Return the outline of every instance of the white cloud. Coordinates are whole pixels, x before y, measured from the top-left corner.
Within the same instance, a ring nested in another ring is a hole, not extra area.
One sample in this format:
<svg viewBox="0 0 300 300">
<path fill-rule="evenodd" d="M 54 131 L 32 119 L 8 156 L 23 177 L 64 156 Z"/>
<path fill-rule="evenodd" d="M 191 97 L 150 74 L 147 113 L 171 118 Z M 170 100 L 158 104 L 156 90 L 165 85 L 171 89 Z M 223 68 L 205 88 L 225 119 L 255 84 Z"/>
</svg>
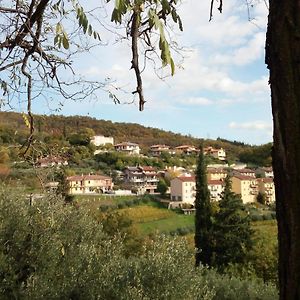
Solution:
<svg viewBox="0 0 300 300">
<path fill-rule="evenodd" d="M 214 103 L 215 102 L 211 100 L 206 98 L 200 97 L 189 97 L 191 98 L 183 99 L 177 102 L 182 103 L 188 105 L 205 106 L 210 105 Z"/>
<path fill-rule="evenodd" d="M 229 128 L 234 129 L 238 129 L 255 130 L 268 130 L 272 129 L 272 124 L 264 121 L 251 121 L 253 122 L 248 122 L 240 123 L 232 122 L 229 124 Z"/>
<path fill-rule="evenodd" d="M 227 53 L 217 53 L 212 59 L 212 63 L 219 65 L 232 65 L 243 66 L 251 63 L 262 57 L 264 55 L 265 35 L 264 31 L 254 34 L 253 38 L 249 39 L 245 45 L 235 49 L 228 49 Z"/>
</svg>

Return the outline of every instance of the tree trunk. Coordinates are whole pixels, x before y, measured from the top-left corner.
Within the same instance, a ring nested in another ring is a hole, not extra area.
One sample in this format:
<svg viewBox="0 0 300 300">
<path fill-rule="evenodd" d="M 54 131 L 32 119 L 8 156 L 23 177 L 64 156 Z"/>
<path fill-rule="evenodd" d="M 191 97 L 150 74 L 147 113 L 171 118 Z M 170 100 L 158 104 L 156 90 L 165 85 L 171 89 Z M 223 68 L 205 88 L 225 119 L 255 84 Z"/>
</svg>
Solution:
<svg viewBox="0 0 300 300">
<path fill-rule="evenodd" d="M 279 277 L 280 299 L 300 299 L 300 2 L 295 0 L 287 0 L 283 1 L 275 0 L 270 0 L 269 4 L 270 6 L 266 46 L 266 62 L 270 71 L 270 78 L 274 132 L 273 166 L 274 170 L 278 228 L 279 252 Z"/>
</svg>

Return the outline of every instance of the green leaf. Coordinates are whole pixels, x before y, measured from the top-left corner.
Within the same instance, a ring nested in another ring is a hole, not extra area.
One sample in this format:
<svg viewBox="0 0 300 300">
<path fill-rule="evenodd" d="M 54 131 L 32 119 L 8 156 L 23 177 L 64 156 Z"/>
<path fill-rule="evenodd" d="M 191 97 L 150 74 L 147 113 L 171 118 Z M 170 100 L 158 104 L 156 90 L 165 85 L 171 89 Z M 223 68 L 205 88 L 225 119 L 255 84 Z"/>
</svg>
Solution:
<svg viewBox="0 0 300 300">
<path fill-rule="evenodd" d="M 171 12 L 172 18 L 175 23 L 177 23 L 178 16 L 176 12 L 176 11 L 175 7 Z"/>
<path fill-rule="evenodd" d="M 56 32 L 57 34 L 61 33 L 63 29 L 62 30 L 62 26 L 60 22 L 56 24 Z"/>
<path fill-rule="evenodd" d="M 30 123 L 25 113 L 23 112 L 22 111 L 22 116 L 25 124 L 26 126 L 26 127 L 30 128 Z"/>
<path fill-rule="evenodd" d="M 88 27 L 88 32 L 89 36 L 91 36 L 93 32 L 92 27 L 90 24 Z"/>
<path fill-rule="evenodd" d="M 63 46 L 65 49 L 69 49 L 69 43 L 67 35 L 64 33 L 62 38 L 62 42 Z"/>
<path fill-rule="evenodd" d="M 175 65 L 173 60 L 171 56 L 170 58 L 170 62 L 171 70 L 171 75 L 173 76 L 175 72 Z"/>
<path fill-rule="evenodd" d="M 183 27 L 181 19 L 179 16 L 180 15 L 177 15 L 179 27 L 180 30 L 183 31 Z"/>
<path fill-rule="evenodd" d="M 59 39 L 59 35 L 56 35 L 54 39 L 54 45 L 56 45 L 57 44 Z"/>
<path fill-rule="evenodd" d="M 114 21 L 116 23 L 120 23 L 121 25 L 122 17 L 120 13 L 117 9 L 114 9 L 112 14 L 111 21 Z"/>
<path fill-rule="evenodd" d="M 171 10 L 169 2 L 166 0 L 162 0 L 161 2 L 163 11 L 168 14 L 170 11 Z"/>
</svg>

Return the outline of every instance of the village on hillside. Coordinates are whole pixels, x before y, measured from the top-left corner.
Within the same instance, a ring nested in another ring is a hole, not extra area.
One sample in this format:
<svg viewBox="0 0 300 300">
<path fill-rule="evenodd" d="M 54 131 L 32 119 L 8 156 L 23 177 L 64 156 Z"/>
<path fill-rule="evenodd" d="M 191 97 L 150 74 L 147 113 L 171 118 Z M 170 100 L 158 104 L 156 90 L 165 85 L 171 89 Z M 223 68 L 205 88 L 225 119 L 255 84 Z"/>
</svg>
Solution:
<svg viewBox="0 0 300 300">
<path fill-rule="evenodd" d="M 69 195 L 95 195 L 99 194 L 120 195 L 128 195 L 159 194 L 159 185 L 162 180 L 167 185 L 165 194 L 170 200 L 166 200 L 169 208 L 180 208 L 186 213 L 190 213 L 194 211 L 194 205 L 196 192 L 195 173 L 195 165 L 189 167 L 169 166 L 160 169 L 154 166 L 140 165 L 127 165 L 121 170 L 110 170 L 115 174 L 114 179 L 110 176 L 99 174 L 96 172 L 85 174 L 75 174 L 65 178 L 67 185 Z M 222 148 L 217 149 L 210 146 L 203 149 L 205 156 L 213 158 L 215 163 L 209 164 L 207 168 L 207 182 L 210 193 L 211 201 L 219 201 L 224 188 L 224 180 L 227 175 L 231 177 L 233 192 L 240 195 L 244 204 L 261 201 L 265 204 L 272 204 L 275 200 L 275 194 L 273 178 L 273 172 L 271 167 L 263 167 L 252 169 L 248 168 L 246 164 L 238 164 L 228 165 L 226 162 L 226 150 Z M 114 144 L 114 138 L 97 135 L 92 137 L 90 143 L 98 148 L 94 151 L 94 155 L 98 155 L 102 153 L 112 152 L 123 153 L 129 156 L 146 156 L 141 151 L 140 147 L 137 143 L 125 142 Z M 197 156 L 200 150 L 194 146 L 190 145 L 180 145 L 173 148 L 167 145 L 160 145 L 158 144 L 149 146 L 148 156 L 154 158 L 167 154 L 171 156 L 177 154 L 185 156 Z M 56 156 L 47 156 L 37 159 L 36 165 L 41 168 L 67 166 L 69 159 Z M 47 186 L 54 189 L 58 186 L 59 182 L 48 182 Z M 118 181 L 118 188 L 114 181 L 114 180 Z"/>
</svg>

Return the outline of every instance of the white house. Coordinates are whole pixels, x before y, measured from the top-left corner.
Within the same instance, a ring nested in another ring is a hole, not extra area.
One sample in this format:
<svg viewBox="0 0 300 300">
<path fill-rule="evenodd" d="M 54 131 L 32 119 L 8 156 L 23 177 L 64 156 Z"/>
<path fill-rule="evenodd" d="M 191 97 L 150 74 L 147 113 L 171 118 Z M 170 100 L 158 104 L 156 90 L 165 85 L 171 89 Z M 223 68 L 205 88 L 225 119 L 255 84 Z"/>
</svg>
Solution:
<svg viewBox="0 0 300 300">
<path fill-rule="evenodd" d="M 209 155 L 222 161 L 226 160 L 226 153 L 224 149 L 223 148 L 217 149 L 214 148 L 210 146 L 211 147 L 204 148 L 204 153 L 205 155 Z"/>
<path fill-rule="evenodd" d="M 140 149 L 139 145 L 134 143 L 128 142 L 124 142 L 122 143 L 121 143 L 114 145 L 116 151 L 128 153 L 126 154 L 138 154 L 140 153 Z"/>
<path fill-rule="evenodd" d="M 161 145 L 157 144 L 159 145 L 154 145 L 150 146 L 150 152 L 152 156 L 159 156 L 164 152 L 168 152 L 169 154 L 170 150 L 170 147 L 166 145 Z"/>
<path fill-rule="evenodd" d="M 114 142 L 114 138 L 112 137 L 106 137 L 102 135 L 96 135 L 91 138 L 91 143 L 95 145 L 96 146 L 97 146 L 108 144 L 112 144 L 113 146 Z"/>
</svg>

